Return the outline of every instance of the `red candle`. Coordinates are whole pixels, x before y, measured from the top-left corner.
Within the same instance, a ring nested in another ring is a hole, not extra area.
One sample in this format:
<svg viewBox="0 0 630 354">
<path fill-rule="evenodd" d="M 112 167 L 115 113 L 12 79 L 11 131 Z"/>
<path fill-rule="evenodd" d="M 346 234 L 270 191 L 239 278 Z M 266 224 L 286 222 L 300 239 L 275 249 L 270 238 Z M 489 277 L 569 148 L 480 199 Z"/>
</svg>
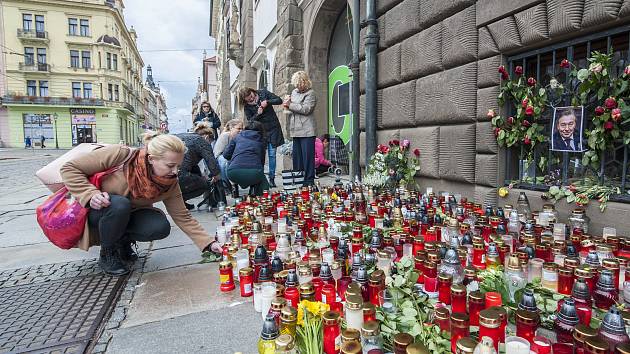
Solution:
<svg viewBox="0 0 630 354">
<path fill-rule="evenodd" d="M 424 276 L 424 289 L 426 292 L 433 293 L 437 292 L 438 285 L 437 278 L 437 266 L 434 262 L 426 261 L 424 265 L 425 269 Z"/>
<path fill-rule="evenodd" d="M 340 336 L 340 314 L 335 311 L 327 311 L 322 315 L 323 321 L 323 350 L 325 354 L 335 354 L 339 353 L 340 342 L 338 340 Z"/>
<path fill-rule="evenodd" d="M 558 292 L 561 294 L 570 295 L 572 290 L 574 281 L 573 270 L 569 268 L 563 267 L 565 268 L 559 268 L 558 273 Z"/>
<path fill-rule="evenodd" d="M 451 304 L 453 313 L 466 313 L 466 300 L 467 296 L 466 291 L 466 287 L 460 284 L 455 284 L 451 286 Z"/>
<path fill-rule="evenodd" d="M 452 353 L 456 353 L 457 341 L 462 338 L 470 336 L 469 323 L 469 317 L 464 313 L 453 313 L 451 316 L 450 326 L 451 338 L 451 347 Z"/>
<path fill-rule="evenodd" d="M 439 301 L 447 305 L 451 305 L 451 292 L 452 276 L 445 274 L 440 274 L 438 277 L 438 301 Z"/>
<path fill-rule="evenodd" d="M 336 290 L 334 285 L 328 284 L 324 284 L 321 289 L 321 300 L 322 302 L 330 305 L 334 303 L 336 300 Z"/>
<path fill-rule="evenodd" d="M 500 306 L 502 305 L 502 301 L 500 293 L 496 292 L 487 292 L 485 295 L 485 304 L 486 308 L 489 308 L 493 306 Z"/>
<path fill-rule="evenodd" d="M 479 326 L 479 315 L 480 311 L 484 310 L 485 306 L 485 298 L 483 294 L 479 291 L 473 291 L 468 296 L 468 307 L 470 319 L 470 325 L 475 326 Z"/>
<path fill-rule="evenodd" d="M 253 269 L 248 267 L 239 270 L 239 278 L 241 297 L 249 297 L 253 295 Z"/>
<path fill-rule="evenodd" d="M 290 306 L 297 308 L 299 301 L 300 296 L 297 287 L 287 287 L 285 290 L 284 296 Z"/>
<path fill-rule="evenodd" d="M 485 309 L 480 312 L 479 319 L 479 337 L 482 338 L 485 336 L 489 337 L 492 339 L 495 349 L 498 353 L 498 347 L 500 338 L 501 322 L 500 315 L 496 311 L 489 309 Z"/>
<path fill-rule="evenodd" d="M 232 263 L 228 261 L 224 261 L 219 264 L 220 278 L 220 290 L 223 292 L 228 292 L 234 290 L 235 286 L 233 276 Z"/>
<path fill-rule="evenodd" d="M 517 311 L 516 316 L 516 335 L 525 339 L 532 343 L 536 333 L 540 319 L 540 317 L 537 313 L 521 309 Z"/>
</svg>

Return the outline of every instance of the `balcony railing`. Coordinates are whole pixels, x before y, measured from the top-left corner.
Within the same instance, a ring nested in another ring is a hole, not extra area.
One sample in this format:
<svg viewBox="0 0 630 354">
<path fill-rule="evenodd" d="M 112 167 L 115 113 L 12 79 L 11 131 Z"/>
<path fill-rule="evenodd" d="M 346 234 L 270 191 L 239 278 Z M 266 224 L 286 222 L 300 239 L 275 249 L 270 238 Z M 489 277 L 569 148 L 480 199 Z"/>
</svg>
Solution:
<svg viewBox="0 0 630 354">
<path fill-rule="evenodd" d="M 28 63 L 22 62 L 20 63 L 19 64 L 19 70 L 24 71 L 48 72 L 50 72 L 50 68 L 51 68 L 50 64 L 40 63 Z"/>
<path fill-rule="evenodd" d="M 126 109 L 133 113 L 135 113 L 135 110 L 133 106 L 128 103 L 119 101 L 105 101 L 105 105 L 109 107 L 122 108 Z"/>
<path fill-rule="evenodd" d="M 5 96 L 2 98 L 3 104 L 26 104 L 49 105 L 79 106 L 104 106 L 104 102 L 102 99 L 90 98 L 79 98 L 57 97 L 22 96 L 12 95 L 14 96 Z"/>
<path fill-rule="evenodd" d="M 34 29 L 17 29 L 17 34 L 18 38 L 23 39 L 49 40 L 47 39 L 49 39 L 47 31 L 37 31 Z"/>
</svg>

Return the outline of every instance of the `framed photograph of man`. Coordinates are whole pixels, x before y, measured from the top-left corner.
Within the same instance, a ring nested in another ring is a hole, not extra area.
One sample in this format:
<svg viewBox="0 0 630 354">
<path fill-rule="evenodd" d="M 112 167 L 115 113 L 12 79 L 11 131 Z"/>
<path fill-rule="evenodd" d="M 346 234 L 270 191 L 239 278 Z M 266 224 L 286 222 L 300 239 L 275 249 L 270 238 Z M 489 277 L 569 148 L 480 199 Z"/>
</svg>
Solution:
<svg viewBox="0 0 630 354">
<path fill-rule="evenodd" d="M 584 106 L 572 106 L 568 107 L 555 107 L 554 109 L 553 122 L 551 134 L 551 150 L 556 151 L 579 152 L 584 151 L 583 126 L 584 110 Z"/>
</svg>

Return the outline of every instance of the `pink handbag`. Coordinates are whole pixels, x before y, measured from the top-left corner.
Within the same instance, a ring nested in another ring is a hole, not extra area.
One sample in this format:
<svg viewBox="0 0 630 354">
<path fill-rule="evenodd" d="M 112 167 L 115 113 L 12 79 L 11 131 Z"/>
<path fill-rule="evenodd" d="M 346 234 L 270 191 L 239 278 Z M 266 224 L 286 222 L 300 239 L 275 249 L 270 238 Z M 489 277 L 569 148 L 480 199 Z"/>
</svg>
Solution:
<svg viewBox="0 0 630 354">
<path fill-rule="evenodd" d="M 48 198 L 36 210 L 37 220 L 40 227 L 48 239 L 55 245 L 62 249 L 69 249 L 74 247 L 79 241 L 82 238 L 89 209 L 81 205 L 76 198 L 72 196 L 63 183 L 61 188 Z M 90 177 L 90 182 L 100 190 L 102 178 L 120 169 L 124 165 L 120 165 L 103 172 L 98 173 Z"/>
<path fill-rule="evenodd" d="M 36 172 L 36 175 L 49 190 L 55 192 L 64 187 L 60 171 L 61 167 L 67 162 L 69 161 L 85 155 L 99 148 L 105 147 L 110 144 L 82 143 L 45 166 Z"/>
</svg>

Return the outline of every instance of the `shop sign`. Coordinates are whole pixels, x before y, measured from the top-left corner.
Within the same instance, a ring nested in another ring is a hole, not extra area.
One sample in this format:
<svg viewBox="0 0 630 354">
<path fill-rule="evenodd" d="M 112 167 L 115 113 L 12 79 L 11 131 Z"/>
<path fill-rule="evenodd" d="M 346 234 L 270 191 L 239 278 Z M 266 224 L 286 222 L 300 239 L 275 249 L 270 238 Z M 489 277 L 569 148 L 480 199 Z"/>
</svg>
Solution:
<svg viewBox="0 0 630 354">
<path fill-rule="evenodd" d="M 72 119 L 72 124 L 92 124 L 96 123 L 95 109 L 81 108 L 70 108 L 70 112 Z"/>
</svg>

